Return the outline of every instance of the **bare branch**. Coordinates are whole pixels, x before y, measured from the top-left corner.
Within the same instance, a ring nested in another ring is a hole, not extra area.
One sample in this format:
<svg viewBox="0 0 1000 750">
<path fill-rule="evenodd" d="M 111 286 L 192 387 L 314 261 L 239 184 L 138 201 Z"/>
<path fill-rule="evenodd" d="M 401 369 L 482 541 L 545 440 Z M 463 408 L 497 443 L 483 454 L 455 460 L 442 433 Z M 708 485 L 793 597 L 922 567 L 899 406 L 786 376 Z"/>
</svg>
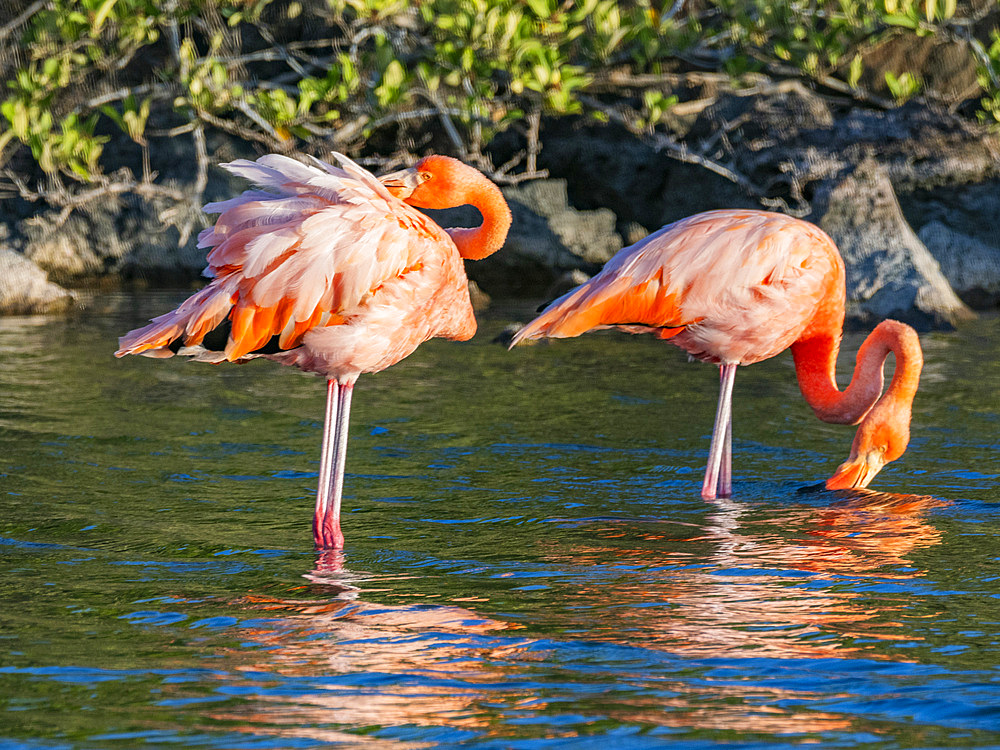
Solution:
<svg viewBox="0 0 1000 750">
<path fill-rule="evenodd" d="M 280 138 L 270 125 L 266 125 L 270 133 L 261 133 L 242 126 L 233 121 L 221 119 L 203 109 L 197 109 L 196 112 L 199 119 L 221 130 L 249 141 L 260 143 L 271 150 L 284 152 L 290 149 L 290 143 Z M 252 111 L 247 104 L 246 109 Z"/>
<path fill-rule="evenodd" d="M 540 150 L 539 140 L 539 136 L 541 117 L 541 109 L 540 105 L 536 103 L 527 117 L 528 128 L 527 131 L 527 157 L 526 170 L 529 174 L 536 173 L 537 169 L 537 157 Z"/>
<path fill-rule="evenodd" d="M 3 174 L 11 183 L 20 197 L 31 202 L 43 201 L 53 206 L 62 207 L 54 222 L 46 218 L 46 225 L 51 231 L 61 227 L 74 211 L 96 200 L 132 193 L 148 199 L 156 197 L 167 198 L 179 203 L 187 201 L 188 197 L 183 191 L 156 184 L 150 181 L 130 179 L 112 180 L 106 179 L 96 186 L 86 190 L 70 191 L 60 182 L 54 183 L 54 187 L 50 188 L 31 189 L 19 175 L 7 170 Z"/>
<path fill-rule="evenodd" d="M 169 84 L 142 84 L 131 87 L 124 87 L 102 94 L 80 103 L 70 111 L 74 114 L 80 114 L 110 103 L 125 100 L 129 95 L 138 96 L 150 94 L 156 99 L 165 99 L 173 97 L 177 92 L 177 87 Z"/>
<path fill-rule="evenodd" d="M 447 109 L 442 106 L 434 93 L 426 89 L 420 89 L 418 93 L 422 94 L 426 99 L 432 103 L 440 119 L 445 132 L 460 155 L 464 158 L 468 158 L 468 152 L 460 136 L 451 119 Z"/>
<path fill-rule="evenodd" d="M 0 41 L 2 41 L 31 18 L 38 11 L 49 5 L 49 0 L 37 0 L 33 3 L 19 15 L 5 25 L 0 28 Z"/>
</svg>

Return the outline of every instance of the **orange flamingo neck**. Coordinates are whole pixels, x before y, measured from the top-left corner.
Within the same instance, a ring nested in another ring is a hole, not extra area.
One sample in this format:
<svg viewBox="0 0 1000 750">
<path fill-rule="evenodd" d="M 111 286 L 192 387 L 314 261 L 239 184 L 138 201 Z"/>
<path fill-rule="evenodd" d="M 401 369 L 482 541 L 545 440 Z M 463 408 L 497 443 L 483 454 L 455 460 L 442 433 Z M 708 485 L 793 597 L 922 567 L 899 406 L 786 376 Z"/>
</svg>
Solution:
<svg viewBox="0 0 1000 750">
<path fill-rule="evenodd" d="M 476 171 L 470 180 L 469 188 L 464 196 L 464 204 L 473 205 L 481 214 L 484 222 L 477 228 L 446 228 L 445 230 L 453 240 L 461 257 L 467 259 L 478 260 L 489 256 L 503 247 L 512 221 L 511 211 L 499 188 Z"/>
<path fill-rule="evenodd" d="M 907 412 L 916 392 L 923 360 L 917 334 L 911 327 L 893 320 L 886 320 L 879 324 L 866 339 L 858 351 L 855 369 L 850 383 L 842 393 L 836 385 L 836 362 L 840 346 L 841 330 L 837 330 L 795 342 L 791 347 L 800 388 L 805 399 L 821 421 L 843 424 L 855 424 L 863 420 L 879 400 L 907 406 Z M 896 357 L 896 368 L 890 385 L 883 397 L 883 366 L 890 352 Z"/>
</svg>

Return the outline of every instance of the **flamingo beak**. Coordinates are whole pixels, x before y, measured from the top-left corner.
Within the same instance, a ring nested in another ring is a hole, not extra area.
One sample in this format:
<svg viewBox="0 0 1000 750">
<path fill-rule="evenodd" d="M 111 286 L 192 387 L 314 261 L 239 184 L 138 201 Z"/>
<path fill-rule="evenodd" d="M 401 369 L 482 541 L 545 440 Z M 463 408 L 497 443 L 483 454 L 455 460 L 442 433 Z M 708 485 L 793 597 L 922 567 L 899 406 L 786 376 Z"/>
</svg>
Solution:
<svg viewBox="0 0 1000 750">
<path fill-rule="evenodd" d="M 424 181 L 419 170 L 414 167 L 409 168 L 385 175 L 379 178 L 380 182 L 396 197 L 402 200 L 409 198 L 417 187 Z"/>
<path fill-rule="evenodd" d="M 866 488 L 886 463 L 884 452 L 879 450 L 871 450 L 856 456 L 852 456 L 838 467 L 834 474 L 826 482 L 826 488 L 830 490 L 841 489 L 853 489 Z"/>
</svg>

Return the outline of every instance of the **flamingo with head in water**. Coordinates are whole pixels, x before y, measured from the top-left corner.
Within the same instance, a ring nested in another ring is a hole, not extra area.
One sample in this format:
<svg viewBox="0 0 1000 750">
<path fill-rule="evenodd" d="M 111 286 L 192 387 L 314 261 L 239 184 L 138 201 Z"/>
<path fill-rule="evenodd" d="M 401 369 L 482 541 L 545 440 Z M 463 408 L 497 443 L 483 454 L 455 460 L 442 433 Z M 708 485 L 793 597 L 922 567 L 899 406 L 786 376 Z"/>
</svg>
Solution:
<svg viewBox="0 0 1000 750">
<path fill-rule="evenodd" d="M 721 386 L 701 496 L 707 499 L 731 495 L 731 401 L 736 367 L 768 359 L 791 347 L 801 392 L 817 417 L 826 422 L 859 425 L 849 457 L 826 482 L 827 489 L 865 488 L 886 463 L 901 457 L 908 445 L 912 403 L 918 384 L 923 359 L 917 333 L 907 325 L 889 319 L 879 324 L 860 347 L 851 383 L 841 392 L 834 378 L 845 313 L 845 268 L 835 244 L 821 229 L 807 222 L 767 211 L 720 210 L 698 214 L 669 225 L 621 251 L 592 279 L 547 306 L 543 312 L 514 336 L 511 346 L 525 339 L 574 337 L 592 329 L 615 328 L 632 333 L 649 332 L 685 350 L 693 358 L 719 365 Z M 883 395 L 883 364 L 891 352 L 897 364 L 889 387 Z"/>
<path fill-rule="evenodd" d="M 481 259 L 502 248 L 511 222 L 511 213 L 499 189 L 479 171 L 447 156 L 428 156 L 409 169 L 378 178 L 338 153 L 339 168 L 321 161 L 309 166 L 285 156 L 269 155 L 222 165 L 259 186 L 233 199 L 206 205 L 205 211 L 220 214 L 214 226 L 200 233 L 199 246 L 209 248 L 206 273 L 213 281 L 178 307 L 121 338 L 116 357 L 132 354 L 166 358 L 178 354 L 213 363 L 236 362 L 262 357 L 321 375 L 329 381 L 313 532 L 317 549 L 341 549 L 344 542 L 339 520 L 351 398 L 358 375 L 381 371 L 406 357 L 431 337 L 468 341 L 477 330 L 462 259 Z M 443 229 L 416 208 L 445 208 L 468 204 L 477 207 L 484 220 L 478 228 Z"/>
</svg>

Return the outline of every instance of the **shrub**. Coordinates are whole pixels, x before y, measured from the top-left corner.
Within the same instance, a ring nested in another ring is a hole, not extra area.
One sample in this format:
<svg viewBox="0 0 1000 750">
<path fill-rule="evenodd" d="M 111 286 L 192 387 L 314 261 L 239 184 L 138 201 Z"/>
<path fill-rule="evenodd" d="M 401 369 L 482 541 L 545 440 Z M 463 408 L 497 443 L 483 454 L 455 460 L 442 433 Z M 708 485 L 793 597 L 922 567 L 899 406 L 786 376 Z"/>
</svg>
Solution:
<svg viewBox="0 0 1000 750">
<path fill-rule="evenodd" d="M 18 37 L 17 54 L 0 63 L 7 87 L 0 108 L 0 163 L 8 184 L 23 196 L 71 206 L 86 183 L 148 192 L 165 191 L 147 167 L 151 139 L 188 134 L 194 139 L 202 174 L 207 160 L 203 135 L 207 128 L 223 130 L 271 150 L 324 152 L 333 148 L 353 154 L 423 150 L 433 138 L 446 138 L 445 147 L 506 182 L 535 176 L 542 116 L 582 115 L 615 119 L 639 133 L 671 128 L 670 110 L 686 97 L 685 75 L 694 70 L 738 83 L 746 75 L 801 79 L 871 103 L 879 97 L 860 88 L 863 49 L 889 34 L 964 34 L 968 25 L 952 0 L 696 0 L 670 2 L 593 0 L 297 0 L 289 3 L 264 0 L 55 0 L 0 29 L 0 44 Z M 981 119 L 1000 123 L 1000 35 L 987 47 L 969 39 L 980 70 Z M 115 155 L 106 152 L 110 128 L 117 128 L 143 152 L 143 174 L 122 173 Z M 508 130 L 519 138 L 524 150 L 513 163 L 496 168 L 483 153 L 492 138 Z M 887 73 L 884 84 L 897 103 L 920 94 L 919 70 Z"/>
</svg>

